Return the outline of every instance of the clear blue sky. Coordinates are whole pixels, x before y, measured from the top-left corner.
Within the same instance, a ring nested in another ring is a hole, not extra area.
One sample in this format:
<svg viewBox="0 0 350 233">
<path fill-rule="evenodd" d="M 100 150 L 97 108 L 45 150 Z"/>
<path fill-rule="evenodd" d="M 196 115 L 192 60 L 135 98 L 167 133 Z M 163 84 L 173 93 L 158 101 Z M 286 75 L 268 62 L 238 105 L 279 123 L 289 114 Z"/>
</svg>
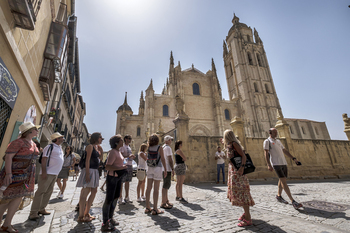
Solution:
<svg viewBox="0 0 350 233">
<path fill-rule="evenodd" d="M 140 93 L 146 89 L 152 78 L 155 92 L 160 94 L 168 75 L 170 51 L 173 51 L 175 65 L 180 60 L 182 69 L 190 68 L 193 62 L 195 67 L 205 73 L 211 68 L 211 57 L 214 60 L 222 90 L 223 98 L 228 99 L 227 85 L 223 66 L 222 45 L 232 24 L 233 12 L 240 18 L 240 22 L 257 29 L 264 45 L 272 75 L 284 117 L 306 119 L 325 122 L 332 139 L 346 140 L 342 118 L 343 113 L 350 113 L 349 95 L 350 81 L 349 75 L 350 67 L 350 14 L 349 1 L 341 0 L 334 1 L 328 0 L 289 1 L 271 0 L 238 1 L 234 0 L 122 0 L 85 0 L 76 2 L 76 15 L 78 19 L 77 36 L 79 40 L 81 86 L 83 98 L 87 105 L 87 114 L 84 121 L 90 133 L 101 132 L 106 139 L 103 145 L 104 150 L 109 150 L 108 139 L 115 134 L 116 122 L 116 110 L 123 104 L 125 92 L 128 92 L 128 103 L 133 110 L 134 114 L 138 114 Z"/>
</svg>

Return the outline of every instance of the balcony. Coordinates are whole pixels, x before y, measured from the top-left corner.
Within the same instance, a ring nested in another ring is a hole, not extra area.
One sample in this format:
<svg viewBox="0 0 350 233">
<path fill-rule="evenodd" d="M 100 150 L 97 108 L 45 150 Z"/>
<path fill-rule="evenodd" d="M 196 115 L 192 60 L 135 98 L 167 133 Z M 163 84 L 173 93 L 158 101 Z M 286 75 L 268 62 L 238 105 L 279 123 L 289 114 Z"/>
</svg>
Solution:
<svg viewBox="0 0 350 233">
<path fill-rule="evenodd" d="M 53 87 L 54 82 L 55 78 L 54 66 L 51 60 L 47 59 L 44 59 L 43 65 L 39 78 L 39 83 L 43 93 L 44 99 L 45 101 L 49 101 L 50 99 L 50 94 Z"/>
<path fill-rule="evenodd" d="M 16 26 L 27 30 L 34 30 L 35 26 L 36 18 L 38 14 L 42 1 L 43 0 L 8 0 L 9 5 L 13 16 L 15 21 Z"/>
</svg>

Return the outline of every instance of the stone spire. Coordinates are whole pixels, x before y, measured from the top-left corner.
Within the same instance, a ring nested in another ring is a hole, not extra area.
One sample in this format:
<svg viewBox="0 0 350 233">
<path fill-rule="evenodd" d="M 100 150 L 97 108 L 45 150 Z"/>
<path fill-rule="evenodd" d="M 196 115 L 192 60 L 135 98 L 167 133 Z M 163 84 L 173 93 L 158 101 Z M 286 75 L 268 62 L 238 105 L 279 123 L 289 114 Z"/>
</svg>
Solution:
<svg viewBox="0 0 350 233">
<path fill-rule="evenodd" d="M 254 28 L 254 31 L 255 43 L 260 44 L 262 44 L 262 41 L 258 34 L 257 30 Z"/>
<path fill-rule="evenodd" d="M 139 115 L 144 115 L 145 102 L 143 96 L 143 91 L 141 91 L 141 94 L 139 108 Z"/>
<path fill-rule="evenodd" d="M 215 65 L 213 58 L 212 59 L 212 72 L 213 70 L 217 83 L 218 89 L 220 92 L 221 88 L 217 75 L 217 73 Z"/>
<path fill-rule="evenodd" d="M 153 90 L 153 80 L 151 79 L 150 83 L 147 89 L 146 88 L 146 92 L 148 90 Z"/>
<path fill-rule="evenodd" d="M 227 45 L 226 44 L 225 40 L 223 40 L 223 56 L 225 57 L 228 53 Z"/>
</svg>

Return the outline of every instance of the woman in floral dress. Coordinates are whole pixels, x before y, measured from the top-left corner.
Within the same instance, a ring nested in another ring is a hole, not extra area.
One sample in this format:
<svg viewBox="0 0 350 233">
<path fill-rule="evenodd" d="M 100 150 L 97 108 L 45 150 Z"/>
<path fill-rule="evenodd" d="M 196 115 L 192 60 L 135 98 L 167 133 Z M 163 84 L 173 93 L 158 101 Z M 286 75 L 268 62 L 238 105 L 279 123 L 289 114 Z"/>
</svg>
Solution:
<svg viewBox="0 0 350 233">
<path fill-rule="evenodd" d="M 246 161 L 246 157 L 243 152 L 242 147 L 240 143 L 235 136 L 232 130 L 225 130 L 224 135 L 223 142 L 227 152 L 227 156 L 229 159 L 234 156 L 235 152 L 242 156 L 242 166 L 237 170 L 230 161 L 229 163 L 228 182 L 228 192 L 227 196 L 232 204 L 235 206 L 239 206 L 243 207 L 244 211 L 243 215 L 237 220 L 242 221 L 237 225 L 241 227 L 252 225 L 252 221 L 250 213 L 250 206 L 256 205 L 255 204 L 250 194 L 250 190 L 249 181 L 245 174 L 243 176 L 244 166 Z"/>
<path fill-rule="evenodd" d="M 37 136 L 38 130 L 38 126 L 36 126 L 30 122 L 27 122 L 22 124 L 19 128 L 21 132 L 21 137 L 15 140 L 8 145 L 4 158 L 5 162 L 5 166 L 0 173 L 0 185 L 1 189 L 0 192 L 1 196 L 0 205 L 0 219 L 2 219 L 4 213 L 7 209 L 6 219 L 0 229 L 4 232 L 19 232 L 11 225 L 12 219 L 20 204 L 23 197 L 32 197 L 34 192 L 35 173 L 36 159 L 39 151 L 32 139 L 33 137 Z"/>
</svg>

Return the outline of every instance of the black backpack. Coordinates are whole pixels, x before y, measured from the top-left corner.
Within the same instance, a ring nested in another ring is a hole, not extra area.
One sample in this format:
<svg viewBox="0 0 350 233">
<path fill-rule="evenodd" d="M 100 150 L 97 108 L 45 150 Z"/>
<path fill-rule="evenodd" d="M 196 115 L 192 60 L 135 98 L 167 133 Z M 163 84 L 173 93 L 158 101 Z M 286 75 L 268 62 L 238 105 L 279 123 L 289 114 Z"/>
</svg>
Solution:
<svg viewBox="0 0 350 233">
<path fill-rule="evenodd" d="M 47 165 L 48 166 L 49 166 L 50 158 L 53 148 L 53 144 L 50 144 L 50 146 L 47 151 L 47 154 L 46 154 L 48 158 Z M 43 153 L 41 153 L 39 158 L 39 162 L 41 165 L 42 161 Z"/>
<path fill-rule="evenodd" d="M 158 164 L 160 160 L 160 156 L 158 156 L 158 153 L 160 146 L 157 147 L 159 148 L 155 151 L 150 151 L 148 148 L 147 159 L 147 163 L 148 167 L 156 167 Z"/>
<path fill-rule="evenodd" d="M 81 169 L 85 168 L 86 160 L 86 151 L 84 151 L 79 162 L 79 166 Z"/>
</svg>

